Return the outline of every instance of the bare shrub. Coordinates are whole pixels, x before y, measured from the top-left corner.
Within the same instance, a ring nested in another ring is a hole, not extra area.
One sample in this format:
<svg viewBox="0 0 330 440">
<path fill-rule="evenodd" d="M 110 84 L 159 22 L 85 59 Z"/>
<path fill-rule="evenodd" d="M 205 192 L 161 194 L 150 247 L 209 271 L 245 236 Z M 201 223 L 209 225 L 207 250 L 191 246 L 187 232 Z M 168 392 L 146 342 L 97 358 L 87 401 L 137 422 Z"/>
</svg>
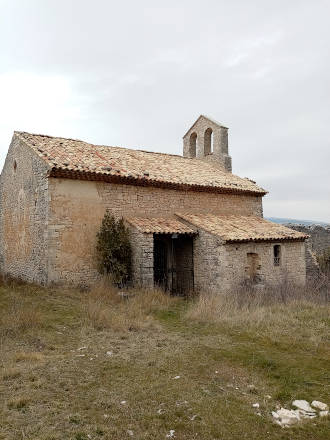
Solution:
<svg viewBox="0 0 330 440">
<path fill-rule="evenodd" d="M 328 275 L 330 278 L 330 247 L 326 248 L 321 254 L 317 256 L 317 258 L 320 268 L 324 274 Z"/>
</svg>

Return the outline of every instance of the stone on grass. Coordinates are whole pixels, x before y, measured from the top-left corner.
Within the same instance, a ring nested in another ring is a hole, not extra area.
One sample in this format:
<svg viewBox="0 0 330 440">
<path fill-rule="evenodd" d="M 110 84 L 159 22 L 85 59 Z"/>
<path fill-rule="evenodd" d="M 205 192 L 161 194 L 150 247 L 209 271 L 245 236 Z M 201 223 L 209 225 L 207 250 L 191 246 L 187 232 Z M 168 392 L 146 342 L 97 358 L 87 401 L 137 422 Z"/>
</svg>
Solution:
<svg viewBox="0 0 330 440">
<path fill-rule="evenodd" d="M 260 404 L 259 403 L 255 403 L 251 405 L 255 408 L 259 408 L 260 406 Z"/>
<path fill-rule="evenodd" d="M 275 423 L 279 424 L 282 427 L 287 427 L 295 424 L 299 422 L 300 418 L 299 414 L 297 410 L 288 410 L 284 408 L 282 408 L 275 412 L 271 412 L 275 420 Z"/>
<path fill-rule="evenodd" d="M 175 434 L 175 430 L 170 430 L 168 434 L 167 433 L 166 438 L 171 438 L 175 437 L 174 432 Z"/>
<path fill-rule="evenodd" d="M 324 403 L 319 401 L 314 400 L 311 404 L 311 406 L 321 411 L 327 411 L 329 409 L 327 404 Z"/>
<path fill-rule="evenodd" d="M 276 411 L 272 411 L 272 414 L 273 418 L 277 419 L 281 418 L 280 417 Z"/>
<path fill-rule="evenodd" d="M 316 417 L 316 413 L 312 413 L 301 410 L 297 409 L 299 410 L 296 410 L 299 414 L 302 419 L 311 419 Z"/>
<path fill-rule="evenodd" d="M 329 412 L 328 410 L 323 410 L 325 411 L 320 411 L 319 414 L 320 417 L 324 417 L 328 416 Z"/>
<path fill-rule="evenodd" d="M 293 406 L 300 410 L 304 411 L 308 413 L 315 413 L 315 411 L 306 400 L 294 400 L 292 403 Z"/>
</svg>

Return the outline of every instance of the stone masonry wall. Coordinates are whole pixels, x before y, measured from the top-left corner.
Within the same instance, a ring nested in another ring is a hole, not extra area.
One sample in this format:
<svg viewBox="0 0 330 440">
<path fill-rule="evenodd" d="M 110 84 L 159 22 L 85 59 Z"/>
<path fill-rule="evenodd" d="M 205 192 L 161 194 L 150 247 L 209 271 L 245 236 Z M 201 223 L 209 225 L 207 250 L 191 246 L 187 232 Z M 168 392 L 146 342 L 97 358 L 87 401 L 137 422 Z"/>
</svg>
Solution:
<svg viewBox="0 0 330 440">
<path fill-rule="evenodd" d="M 47 284 L 47 227 L 48 205 L 48 191 L 47 166 L 28 148 L 14 136 L 11 143 L 1 176 L 0 191 L 0 238 L 1 272 L 16 278 L 41 284 Z"/>
<path fill-rule="evenodd" d="M 153 263 L 153 251 L 154 249 L 153 234 L 147 234 L 140 232 L 133 228 L 129 228 L 130 230 L 130 239 L 132 246 L 132 280 L 134 285 L 143 287 L 152 288 L 154 284 Z"/>
<path fill-rule="evenodd" d="M 221 293 L 223 273 L 222 275 L 223 266 L 221 263 L 224 251 L 224 249 L 219 238 L 200 229 L 198 236 L 194 239 L 194 282 L 196 290 L 204 293 L 205 292 Z"/>
<path fill-rule="evenodd" d="M 270 243 L 271 242 L 251 243 L 223 244 L 220 239 L 200 229 L 199 234 L 194 241 L 194 263 L 195 285 L 198 291 L 205 292 L 222 293 L 226 291 L 231 290 L 249 278 L 248 258 L 247 253 L 258 253 L 259 264 L 257 274 L 261 284 L 275 285 L 286 280 L 298 285 L 304 285 L 306 276 L 305 253 L 305 244 L 302 242 L 292 242 Z M 274 266 L 274 261 L 273 248 L 275 244 L 280 244 L 281 248 L 281 262 L 280 266 Z"/>
<path fill-rule="evenodd" d="M 207 160 L 218 165 L 221 169 L 226 170 L 231 172 L 232 168 L 232 163 L 231 158 L 228 153 L 228 128 L 221 126 L 205 116 L 201 116 L 194 124 L 185 135 L 183 139 L 183 155 L 186 157 L 196 157 L 199 159 Z M 207 151 L 207 147 L 205 144 L 205 133 L 207 129 L 212 129 L 213 143 L 213 151 Z M 196 140 L 196 150 L 193 152 L 190 144 L 190 136 L 193 134 L 197 135 Z"/>
<path fill-rule="evenodd" d="M 227 244 L 225 246 L 226 251 L 223 265 L 224 269 L 222 272 L 223 276 L 222 283 L 225 289 L 230 289 L 248 278 L 248 264 L 247 253 L 258 253 L 258 266 L 257 275 L 261 284 L 271 285 L 275 285 L 284 281 L 292 282 L 297 285 L 304 285 L 306 280 L 305 246 L 305 242 L 290 242 L 286 242 L 272 243 L 268 242 Z M 279 266 L 274 266 L 274 258 L 273 247 L 278 243 L 281 247 L 281 262 Z"/>
<path fill-rule="evenodd" d="M 171 190 L 151 187 L 142 187 L 101 182 L 93 182 L 54 178 L 49 178 L 49 192 L 50 202 L 48 223 L 49 227 L 49 264 L 48 268 L 49 282 L 72 284 L 91 285 L 97 278 L 95 248 L 96 234 L 99 229 L 104 213 L 107 208 L 116 216 L 135 216 L 172 217 L 175 212 L 201 212 L 230 213 L 262 216 L 262 204 L 261 197 L 255 196 L 205 193 L 199 192 Z"/>
</svg>

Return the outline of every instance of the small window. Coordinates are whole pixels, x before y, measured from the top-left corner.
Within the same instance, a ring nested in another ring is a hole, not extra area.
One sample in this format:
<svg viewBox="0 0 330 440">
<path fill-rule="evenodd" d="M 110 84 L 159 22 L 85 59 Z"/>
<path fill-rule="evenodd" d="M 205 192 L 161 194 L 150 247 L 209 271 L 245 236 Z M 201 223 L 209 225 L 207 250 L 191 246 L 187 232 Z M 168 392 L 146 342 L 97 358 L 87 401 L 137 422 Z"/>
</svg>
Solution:
<svg viewBox="0 0 330 440">
<path fill-rule="evenodd" d="M 274 245 L 273 249 L 274 259 L 274 266 L 280 266 L 281 260 L 281 246 L 279 245 Z"/>
<path fill-rule="evenodd" d="M 17 163 L 15 159 L 13 165 L 14 171 L 16 171 L 17 167 Z"/>
</svg>

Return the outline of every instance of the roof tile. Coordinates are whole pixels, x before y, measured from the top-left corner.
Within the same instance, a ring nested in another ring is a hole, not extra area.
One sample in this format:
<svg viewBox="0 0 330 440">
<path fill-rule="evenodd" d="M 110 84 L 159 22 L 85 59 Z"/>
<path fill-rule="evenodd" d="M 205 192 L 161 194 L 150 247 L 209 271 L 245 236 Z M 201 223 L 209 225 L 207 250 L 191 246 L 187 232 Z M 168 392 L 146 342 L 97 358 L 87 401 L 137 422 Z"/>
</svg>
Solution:
<svg viewBox="0 0 330 440">
<path fill-rule="evenodd" d="M 226 215 L 200 214 L 187 214 L 177 213 L 178 217 L 193 225 L 219 237 L 226 242 L 270 241 L 276 241 L 287 240 L 302 241 L 308 238 L 308 235 L 295 231 L 282 225 L 270 222 L 260 217 L 252 216 Z"/>
<path fill-rule="evenodd" d="M 195 228 L 190 227 L 176 219 L 168 218 L 149 218 L 137 217 L 133 218 L 129 217 L 125 219 L 126 221 L 140 231 L 145 233 L 168 234 L 178 233 L 183 234 L 195 234 L 196 232 Z"/>
<path fill-rule="evenodd" d="M 24 132 L 14 132 L 17 136 L 33 149 L 50 167 L 50 176 L 92 180 L 123 181 L 127 183 L 160 186 L 177 187 L 202 191 L 221 192 L 248 193 L 258 195 L 263 195 L 267 192 L 253 182 L 245 178 L 241 178 L 226 171 L 219 170 L 211 164 L 197 159 L 192 159 L 174 155 L 148 152 L 117 147 L 94 145 L 83 141 L 42 135 L 31 134 Z"/>
</svg>

